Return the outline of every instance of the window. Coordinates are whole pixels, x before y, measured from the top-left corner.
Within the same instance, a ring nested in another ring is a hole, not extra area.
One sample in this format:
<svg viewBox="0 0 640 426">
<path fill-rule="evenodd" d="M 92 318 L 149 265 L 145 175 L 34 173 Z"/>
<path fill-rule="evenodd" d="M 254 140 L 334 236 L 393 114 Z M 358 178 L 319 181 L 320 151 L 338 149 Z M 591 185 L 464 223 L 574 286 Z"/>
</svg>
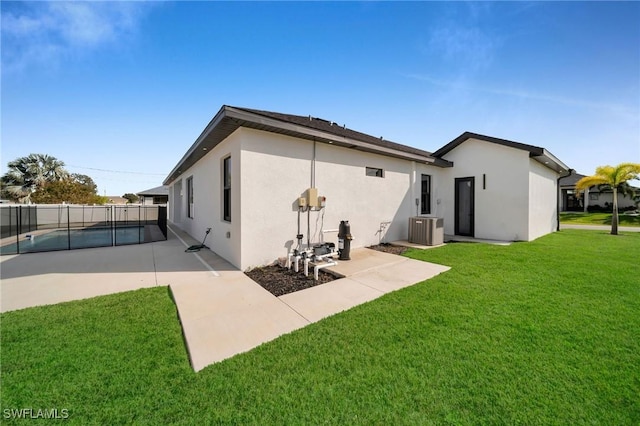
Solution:
<svg viewBox="0 0 640 426">
<path fill-rule="evenodd" d="M 421 176 L 421 214 L 431 214 L 431 176 L 423 174 Z"/>
<path fill-rule="evenodd" d="M 193 218 L 194 216 L 193 192 L 193 176 L 187 178 L 187 216 L 189 218 Z"/>
<path fill-rule="evenodd" d="M 382 178 L 384 177 L 384 173 L 383 169 L 379 168 L 366 167 L 366 176 L 378 177 Z"/>
<path fill-rule="evenodd" d="M 231 157 L 226 157 L 223 161 L 223 177 L 222 181 L 223 191 L 223 220 L 231 222 Z"/>
</svg>

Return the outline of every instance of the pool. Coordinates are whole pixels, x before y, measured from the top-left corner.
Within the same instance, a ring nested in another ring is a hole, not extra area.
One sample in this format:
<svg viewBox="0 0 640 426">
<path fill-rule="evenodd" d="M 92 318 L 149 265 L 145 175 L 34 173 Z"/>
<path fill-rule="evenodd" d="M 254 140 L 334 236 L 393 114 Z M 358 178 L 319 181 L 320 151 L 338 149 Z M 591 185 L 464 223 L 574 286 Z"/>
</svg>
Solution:
<svg viewBox="0 0 640 426">
<path fill-rule="evenodd" d="M 36 252 L 86 248 L 97 247 L 132 244 L 136 244 L 145 242 L 145 235 L 144 226 L 130 226 L 132 227 L 110 228 L 100 228 L 60 229 L 41 234 L 37 233 L 27 234 L 32 236 L 28 238 L 24 236 L 17 242 L 0 247 L 0 254 L 10 254 Z"/>
</svg>

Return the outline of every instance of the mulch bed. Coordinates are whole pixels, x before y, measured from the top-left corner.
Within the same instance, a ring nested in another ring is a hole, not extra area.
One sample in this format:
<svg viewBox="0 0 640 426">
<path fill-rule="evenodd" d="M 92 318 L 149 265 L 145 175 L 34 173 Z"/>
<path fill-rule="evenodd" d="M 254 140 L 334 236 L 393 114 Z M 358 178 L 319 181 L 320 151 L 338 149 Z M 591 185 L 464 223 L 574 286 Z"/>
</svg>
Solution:
<svg viewBox="0 0 640 426">
<path fill-rule="evenodd" d="M 408 249 L 407 247 L 397 246 L 392 245 L 387 243 L 383 243 L 376 245 L 367 247 L 367 248 L 392 254 L 401 255 Z"/>
<path fill-rule="evenodd" d="M 300 270 L 297 274 L 293 269 L 290 270 L 277 264 L 256 268 L 244 273 L 275 296 L 280 296 L 333 281 L 337 278 L 330 273 L 323 271 L 319 271 L 319 280 L 315 281 L 313 275 L 313 270 L 310 266 L 310 273 L 308 277 L 304 277 L 302 261 L 300 264 Z M 367 247 L 367 248 L 393 254 L 400 255 L 404 253 L 407 249 L 406 247 L 396 246 L 386 243 Z"/>
<path fill-rule="evenodd" d="M 327 272 L 320 270 L 318 281 L 314 281 L 313 270 L 310 266 L 310 273 L 308 277 L 304 275 L 302 262 L 300 262 L 300 270 L 297 274 L 293 269 L 289 270 L 278 265 L 273 265 L 257 268 L 246 272 L 246 275 L 259 284 L 275 296 L 280 296 L 316 286 L 317 285 L 327 283 L 336 279 L 335 276 Z"/>
</svg>

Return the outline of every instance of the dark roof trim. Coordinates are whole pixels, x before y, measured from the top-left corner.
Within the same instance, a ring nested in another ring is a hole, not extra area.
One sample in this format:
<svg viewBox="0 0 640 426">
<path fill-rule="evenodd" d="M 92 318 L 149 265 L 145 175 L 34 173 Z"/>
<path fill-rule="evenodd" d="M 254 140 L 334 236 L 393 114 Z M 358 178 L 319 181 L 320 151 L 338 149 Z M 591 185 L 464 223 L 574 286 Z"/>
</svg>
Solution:
<svg viewBox="0 0 640 426">
<path fill-rule="evenodd" d="M 222 141 L 240 127 L 244 127 L 286 135 L 378 154 L 443 167 L 451 167 L 451 163 L 443 159 L 436 159 L 428 152 L 355 131 L 326 120 L 310 117 L 276 113 L 272 112 L 227 106 L 222 107 L 163 182 L 166 186 L 179 177 L 183 170 L 188 169 Z"/>
<path fill-rule="evenodd" d="M 503 139 L 470 132 L 465 132 L 432 154 L 434 157 L 441 158 L 448 153 L 461 144 L 470 139 L 474 139 L 497 144 L 530 152 L 529 156 L 547 167 L 559 173 L 567 172 L 570 168 L 544 148 Z"/>
</svg>

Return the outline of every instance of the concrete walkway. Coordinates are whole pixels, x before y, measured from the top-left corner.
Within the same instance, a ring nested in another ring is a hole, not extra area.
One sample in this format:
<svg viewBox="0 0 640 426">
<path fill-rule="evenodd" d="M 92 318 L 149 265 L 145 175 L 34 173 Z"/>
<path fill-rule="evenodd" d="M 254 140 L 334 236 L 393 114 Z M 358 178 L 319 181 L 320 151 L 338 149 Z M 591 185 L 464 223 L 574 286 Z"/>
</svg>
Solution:
<svg viewBox="0 0 640 426">
<path fill-rule="evenodd" d="M 195 371 L 250 349 L 321 319 L 374 299 L 392 291 L 423 281 L 450 268 L 366 249 L 353 249 L 350 261 L 339 262 L 333 271 L 346 277 L 329 283 L 279 297 L 274 296 L 210 250 L 203 250 L 197 253 L 184 253 L 185 247 L 199 242 L 177 230 L 169 230 L 169 240 L 149 244 L 55 252 L 2 256 L 0 262 L 2 280 L 0 288 L 0 312 L 93 297 L 152 286 L 169 286 L 177 307 L 191 362 Z"/>
</svg>

